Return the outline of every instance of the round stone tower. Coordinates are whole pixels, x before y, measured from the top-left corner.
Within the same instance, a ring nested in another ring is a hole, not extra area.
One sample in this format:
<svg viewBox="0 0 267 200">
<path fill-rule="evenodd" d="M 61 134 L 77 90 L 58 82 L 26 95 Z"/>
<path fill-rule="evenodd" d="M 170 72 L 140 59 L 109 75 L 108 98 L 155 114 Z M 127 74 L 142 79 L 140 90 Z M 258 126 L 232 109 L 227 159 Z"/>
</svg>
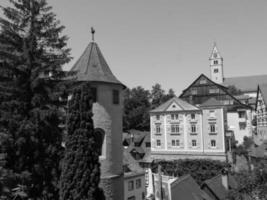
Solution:
<svg viewBox="0 0 267 200">
<path fill-rule="evenodd" d="M 100 160 L 101 164 L 101 181 L 100 186 L 104 189 L 106 200 L 123 200 L 124 197 L 123 192 L 123 169 L 122 158 L 123 154 L 122 141 L 122 127 L 123 105 L 123 91 L 125 87 L 112 73 L 98 46 L 94 41 L 91 41 L 81 56 L 72 68 L 71 71 L 76 71 L 77 81 L 83 81 L 90 82 L 94 98 L 93 111 L 93 118 L 95 130 L 95 134 L 99 134 L 102 139 L 102 143 Z"/>
</svg>

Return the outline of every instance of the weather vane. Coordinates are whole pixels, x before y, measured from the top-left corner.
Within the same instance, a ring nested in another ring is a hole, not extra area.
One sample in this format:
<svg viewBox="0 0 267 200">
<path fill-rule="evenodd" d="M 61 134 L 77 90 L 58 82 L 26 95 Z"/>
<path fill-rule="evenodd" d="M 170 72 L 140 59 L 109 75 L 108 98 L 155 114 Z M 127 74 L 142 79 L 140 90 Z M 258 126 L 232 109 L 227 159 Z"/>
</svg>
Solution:
<svg viewBox="0 0 267 200">
<path fill-rule="evenodd" d="M 94 37 L 95 31 L 93 27 L 91 27 L 92 40 L 93 41 L 94 41 Z"/>
</svg>

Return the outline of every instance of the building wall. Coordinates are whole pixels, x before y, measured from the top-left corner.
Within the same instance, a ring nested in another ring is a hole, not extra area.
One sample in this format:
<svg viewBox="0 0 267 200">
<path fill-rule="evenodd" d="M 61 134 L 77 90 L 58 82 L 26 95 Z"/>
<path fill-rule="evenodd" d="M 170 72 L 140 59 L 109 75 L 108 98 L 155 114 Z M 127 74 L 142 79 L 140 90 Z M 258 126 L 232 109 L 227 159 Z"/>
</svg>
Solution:
<svg viewBox="0 0 267 200">
<path fill-rule="evenodd" d="M 243 139 L 245 136 L 250 137 L 252 136 L 252 127 L 251 123 L 252 119 L 252 114 L 250 110 L 238 110 L 234 112 L 227 112 L 228 129 L 233 131 L 235 136 L 235 140 L 238 141 L 238 144 L 242 144 L 243 143 Z M 245 114 L 244 116 L 240 116 L 240 112 L 244 112 Z"/>
<path fill-rule="evenodd" d="M 223 108 L 216 108 L 218 109 L 212 108 L 207 108 L 203 109 L 203 129 L 204 145 L 204 152 L 225 152 L 225 129 L 224 112 Z M 214 142 L 215 140 L 215 144 L 214 146 Z"/>
<path fill-rule="evenodd" d="M 211 109 L 207 109 L 191 111 L 178 111 L 159 113 L 151 113 L 150 120 L 151 118 L 151 155 L 153 159 L 157 159 L 174 160 L 186 158 L 208 158 L 212 159 L 225 160 L 225 121 L 224 112 L 223 108 L 213 108 Z M 216 129 L 215 133 L 211 134 L 210 127 L 211 122 L 216 125 Z M 172 125 L 179 126 L 179 132 L 173 132 Z M 211 119 L 209 115 L 210 110 L 214 111 L 214 117 Z M 156 126 L 160 126 L 160 130 L 163 130 L 158 134 Z M 160 140 L 161 146 L 157 146 L 157 140 Z M 192 132 L 192 126 L 195 126 L 195 133 Z M 216 144 L 213 148 L 212 144 L 215 140 Z M 179 144 L 177 146 L 177 139 Z M 176 117 L 171 117 L 174 116 L 179 115 Z M 210 140 L 214 140 L 212 143 Z"/>
<path fill-rule="evenodd" d="M 144 173 L 140 173 L 142 174 L 131 176 L 125 176 L 124 181 L 124 200 L 127 200 L 132 197 L 135 197 L 135 200 L 144 200 L 146 195 L 145 180 L 145 175 Z M 133 188 L 132 190 L 128 190 L 130 189 L 129 186 L 130 183 L 128 182 L 132 182 L 133 184 Z M 138 189 L 137 187 L 137 184 L 138 180 L 141 181 L 141 185 Z"/>
<path fill-rule="evenodd" d="M 263 99 L 262 96 L 261 92 L 259 92 L 258 98 L 256 104 L 257 102 L 256 118 L 257 116 L 257 127 L 256 134 L 253 135 L 254 140 L 257 145 L 261 145 L 263 142 L 267 140 L 267 115 L 266 104 Z"/>
<path fill-rule="evenodd" d="M 175 112 L 170 112 L 154 114 L 151 114 L 150 118 L 151 124 L 151 147 L 152 151 L 160 151 L 164 150 L 165 151 L 203 151 L 202 144 L 202 118 L 201 111 L 187 111 L 185 112 L 177 111 Z M 196 140 L 196 146 L 192 146 L 192 140 Z M 192 125 L 196 126 L 195 127 L 195 133 L 192 132 Z M 157 140 L 160 140 L 160 146 L 157 146 Z M 157 130 L 157 126 L 160 127 L 160 134 Z M 179 126 L 178 130 L 173 127 Z M 195 117 L 192 120 L 192 114 Z M 172 115 L 176 116 L 172 119 Z"/>
<path fill-rule="evenodd" d="M 97 88 L 97 101 L 93 105 L 93 117 L 94 125 L 95 129 L 103 130 L 104 134 L 104 139 L 102 147 L 102 155 L 100 156 L 101 168 L 101 184 L 103 188 L 105 192 L 106 199 L 114 199 L 118 200 L 123 199 L 123 175 L 122 154 L 123 150 L 122 143 L 122 126 L 123 104 L 123 97 L 122 86 L 118 85 L 100 83 L 94 84 L 92 82 L 91 86 Z M 119 90 L 119 104 L 113 104 L 113 90 Z M 104 188 L 109 188 L 107 192 Z"/>
</svg>

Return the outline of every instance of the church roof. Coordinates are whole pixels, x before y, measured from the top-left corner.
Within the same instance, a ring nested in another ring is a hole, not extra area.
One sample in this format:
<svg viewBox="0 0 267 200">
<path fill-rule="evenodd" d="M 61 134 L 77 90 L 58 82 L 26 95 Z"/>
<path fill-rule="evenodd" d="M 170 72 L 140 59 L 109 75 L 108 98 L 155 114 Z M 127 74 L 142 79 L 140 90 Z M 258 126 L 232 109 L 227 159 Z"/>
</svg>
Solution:
<svg viewBox="0 0 267 200">
<path fill-rule="evenodd" d="M 259 84 L 267 84 L 267 75 L 256 75 L 252 76 L 248 76 L 236 77 L 225 78 L 225 79 L 223 83 L 224 86 L 228 86 L 233 85 L 238 89 L 239 89 L 243 92 L 256 92 Z"/>
<path fill-rule="evenodd" d="M 167 110 L 172 103 L 176 103 L 182 111 L 183 110 L 187 111 L 194 110 L 198 110 L 200 109 L 195 106 L 177 97 L 173 97 L 173 98 L 162 104 L 156 108 L 149 112 L 162 112 L 167 111 Z"/>
<path fill-rule="evenodd" d="M 71 69 L 71 71 L 75 71 L 77 72 L 76 77 L 78 81 L 103 82 L 117 84 L 123 85 L 125 87 L 113 74 L 109 67 L 100 50 L 96 42 L 90 42 L 81 56 L 74 65 Z"/>
</svg>

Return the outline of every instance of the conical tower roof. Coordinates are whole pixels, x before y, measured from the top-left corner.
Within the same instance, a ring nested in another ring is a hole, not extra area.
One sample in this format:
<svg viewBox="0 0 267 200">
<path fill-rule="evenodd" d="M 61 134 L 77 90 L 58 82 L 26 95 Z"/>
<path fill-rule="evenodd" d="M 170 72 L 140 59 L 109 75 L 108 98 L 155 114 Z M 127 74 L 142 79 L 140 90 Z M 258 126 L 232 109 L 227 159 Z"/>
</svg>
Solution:
<svg viewBox="0 0 267 200">
<path fill-rule="evenodd" d="M 113 74 L 103 56 L 98 46 L 95 42 L 90 42 L 81 56 L 74 65 L 71 69 L 71 71 L 75 71 L 77 72 L 76 77 L 78 81 L 102 82 L 108 83 L 119 84 L 125 87 Z"/>
</svg>

